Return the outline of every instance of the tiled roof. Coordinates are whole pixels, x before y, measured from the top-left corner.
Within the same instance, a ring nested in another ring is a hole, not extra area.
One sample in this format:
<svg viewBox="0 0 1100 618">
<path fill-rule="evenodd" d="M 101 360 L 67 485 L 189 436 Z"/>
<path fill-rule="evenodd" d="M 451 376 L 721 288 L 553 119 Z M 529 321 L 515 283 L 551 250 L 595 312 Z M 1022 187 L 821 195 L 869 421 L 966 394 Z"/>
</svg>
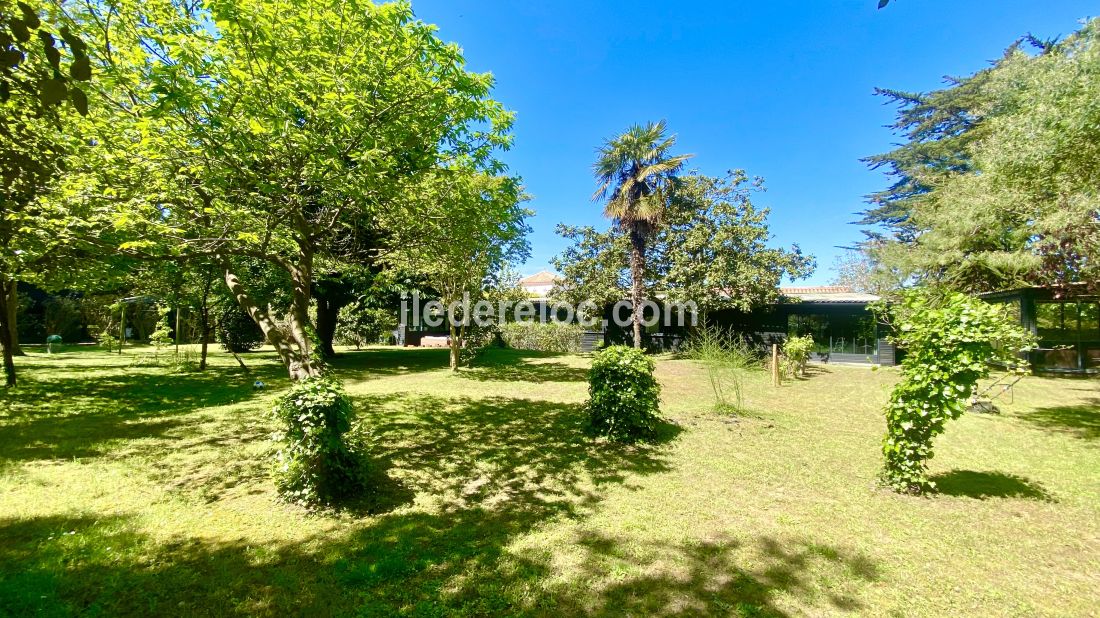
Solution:
<svg viewBox="0 0 1100 618">
<path fill-rule="evenodd" d="M 821 294 L 844 293 L 852 293 L 853 289 L 849 286 L 796 286 L 792 287 L 781 287 L 780 292 L 787 295 L 800 294 Z"/>
<path fill-rule="evenodd" d="M 548 271 L 542 271 L 535 274 L 520 279 L 519 284 L 522 286 L 547 285 L 553 284 L 560 278 L 555 274 Z"/>
<path fill-rule="evenodd" d="M 876 301 L 881 298 L 877 295 L 855 292 L 849 286 L 806 286 L 802 287 L 781 287 L 780 291 L 784 296 L 806 302 L 837 303 L 867 303 Z"/>
</svg>

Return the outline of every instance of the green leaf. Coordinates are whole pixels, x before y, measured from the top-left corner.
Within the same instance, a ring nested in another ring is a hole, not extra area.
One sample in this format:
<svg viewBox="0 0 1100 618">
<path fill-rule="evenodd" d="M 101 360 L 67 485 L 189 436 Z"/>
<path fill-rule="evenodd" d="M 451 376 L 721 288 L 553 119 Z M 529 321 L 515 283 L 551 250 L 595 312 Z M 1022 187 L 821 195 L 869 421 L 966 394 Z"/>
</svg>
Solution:
<svg viewBox="0 0 1100 618">
<path fill-rule="evenodd" d="M 88 100 L 84 92 L 80 88 L 73 87 L 69 93 L 70 99 L 75 109 L 83 116 L 87 116 L 88 112 Z"/>
<path fill-rule="evenodd" d="M 50 79 L 42 82 L 40 89 L 40 95 L 44 103 L 49 104 L 55 104 L 59 103 L 65 99 L 67 94 L 67 90 L 64 82 L 59 79 Z"/>
<path fill-rule="evenodd" d="M 70 67 L 70 74 L 73 79 L 80 81 L 86 81 L 90 80 L 92 75 L 90 59 L 86 56 L 75 60 Z"/>
</svg>

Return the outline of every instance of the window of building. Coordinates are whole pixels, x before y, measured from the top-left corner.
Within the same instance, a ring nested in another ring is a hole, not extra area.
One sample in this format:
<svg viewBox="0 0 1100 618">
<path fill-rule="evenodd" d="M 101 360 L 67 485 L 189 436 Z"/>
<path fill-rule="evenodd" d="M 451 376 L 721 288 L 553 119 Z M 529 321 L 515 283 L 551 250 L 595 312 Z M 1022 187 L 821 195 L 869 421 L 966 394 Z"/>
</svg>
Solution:
<svg viewBox="0 0 1100 618">
<path fill-rule="evenodd" d="M 800 336 L 811 335 L 814 340 L 814 352 L 820 354 L 846 354 L 866 356 L 874 356 L 877 352 L 876 324 L 872 315 L 849 315 L 795 314 L 788 317 L 788 334 Z"/>
</svg>

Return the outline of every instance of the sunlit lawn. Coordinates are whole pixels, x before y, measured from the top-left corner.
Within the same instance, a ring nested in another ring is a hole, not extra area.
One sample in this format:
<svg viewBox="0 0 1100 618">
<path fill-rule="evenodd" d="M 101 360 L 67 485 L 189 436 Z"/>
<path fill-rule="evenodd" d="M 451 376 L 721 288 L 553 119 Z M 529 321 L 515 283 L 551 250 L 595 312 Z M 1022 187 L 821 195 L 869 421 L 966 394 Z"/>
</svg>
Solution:
<svg viewBox="0 0 1100 618">
<path fill-rule="evenodd" d="M 382 477 L 366 511 L 315 517 L 276 502 L 268 472 L 271 401 L 288 383 L 270 352 L 245 355 L 253 373 L 242 374 L 231 357 L 218 354 L 211 372 L 176 374 L 148 362 L 149 350 L 130 350 L 121 356 L 71 348 L 50 358 L 37 351 L 20 362 L 23 386 L 0 399 L 0 615 L 287 615 L 817 615 L 852 612 L 873 615 L 1095 615 L 1100 604 L 1100 381 L 1028 378 L 998 403 L 1002 415 L 970 415 L 949 425 L 932 464 L 943 493 L 932 497 L 905 497 L 876 489 L 883 404 L 896 374 L 857 367 L 814 368 L 809 378 L 774 389 L 761 374 L 746 378 L 746 413 L 736 417 L 714 414 L 706 373 L 688 360 L 659 360 L 666 416 L 675 424 L 655 447 L 620 448 L 593 441 L 582 432 L 587 358 L 494 350 L 484 367 L 449 375 L 445 350 L 374 349 L 342 354 L 336 369 L 357 401 Z M 269 385 L 263 392 L 251 388 L 257 377 Z"/>
</svg>

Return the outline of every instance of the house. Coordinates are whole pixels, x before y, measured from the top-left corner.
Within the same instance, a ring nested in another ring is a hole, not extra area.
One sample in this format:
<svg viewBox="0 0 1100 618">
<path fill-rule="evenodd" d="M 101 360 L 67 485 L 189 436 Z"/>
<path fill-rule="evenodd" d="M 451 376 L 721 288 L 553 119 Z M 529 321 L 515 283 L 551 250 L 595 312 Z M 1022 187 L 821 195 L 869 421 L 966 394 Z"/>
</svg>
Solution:
<svg viewBox="0 0 1100 618">
<path fill-rule="evenodd" d="M 816 286 L 812 287 L 781 287 L 779 302 L 759 307 L 749 312 L 732 309 L 713 311 L 704 316 L 708 324 L 730 329 L 742 336 L 747 343 L 762 350 L 792 335 L 811 335 L 814 340 L 813 359 L 822 362 L 837 362 L 888 365 L 895 365 L 895 348 L 886 338 L 885 329 L 868 309 L 868 305 L 878 300 L 878 296 L 853 291 L 849 286 Z M 688 328 L 658 324 L 647 329 L 644 337 L 647 348 L 660 351 L 678 349 L 688 333 Z M 631 329 L 616 326 L 607 320 L 605 335 L 606 343 L 628 343 L 632 337 Z"/>
<path fill-rule="evenodd" d="M 983 294 L 979 297 L 988 302 L 1008 305 L 1023 327 L 1039 337 L 1039 348 L 1028 353 L 1028 360 L 1036 370 L 1046 372 L 1089 374 L 1100 373 L 1100 295 L 1090 292 L 1082 286 L 1072 286 L 1066 289 L 1027 287 Z"/>
<path fill-rule="evenodd" d="M 557 275 L 551 272 L 544 270 L 519 280 L 519 286 L 527 292 L 532 298 L 546 298 L 559 279 Z"/>
</svg>

